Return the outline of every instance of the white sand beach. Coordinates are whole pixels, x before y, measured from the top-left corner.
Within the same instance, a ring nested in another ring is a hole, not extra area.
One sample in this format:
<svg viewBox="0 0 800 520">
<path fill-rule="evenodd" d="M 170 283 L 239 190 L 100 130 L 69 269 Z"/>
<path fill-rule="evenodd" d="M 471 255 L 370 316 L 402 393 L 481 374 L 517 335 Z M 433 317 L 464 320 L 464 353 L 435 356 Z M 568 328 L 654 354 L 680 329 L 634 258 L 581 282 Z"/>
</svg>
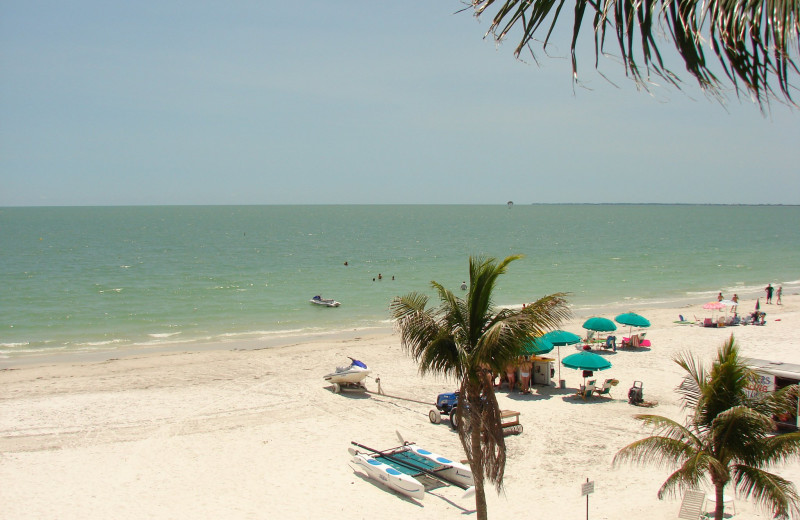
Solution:
<svg viewBox="0 0 800 520">
<path fill-rule="evenodd" d="M 260 349 L 240 349 L 228 343 L 195 353 L 175 352 L 127 355 L 117 353 L 105 361 L 76 361 L 68 359 L 0 370 L 0 519 L 164 519 L 215 518 L 238 519 L 285 518 L 444 519 L 469 517 L 475 503 L 458 488 L 439 488 L 418 503 L 389 491 L 350 464 L 350 440 L 381 449 L 397 446 L 395 430 L 428 449 L 453 458 L 463 458 L 458 440 L 447 424 L 432 425 L 427 416 L 438 393 L 455 390 L 456 382 L 419 376 L 414 362 L 402 351 L 397 334 L 366 333 L 352 340 L 327 339 Z M 536 387 L 531 395 L 497 391 L 502 408 L 520 411 L 524 433 L 507 437 L 508 461 L 503 494 L 488 490 L 490 518 L 586 518 L 586 503 L 579 490 L 588 477 L 596 483 L 589 501 L 589 518 L 615 520 L 626 518 L 676 519 L 681 497 L 659 500 L 655 494 L 670 470 L 656 467 L 612 467 L 612 457 L 621 447 L 648 434 L 632 416 L 650 412 L 675 418 L 682 417 L 676 388 L 683 375 L 671 359 L 685 349 L 707 361 L 733 332 L 745 356 L 800 364 L 800 296 L 784 294 L 782 306 L 761 304 L 767 315 L 767 325 L 712 329 L 674 323 L 680 313 L 690 318 L 709 315 L 698 305 L 676 309 L 629 309 L 649 317 L 651 348 L 602 353 L 614 366 L 596 374 L 598 381 L 610 376 L 621 381 L 609 398 L 576 399 L 572 394 L 582 381 L 580 372 L 561 367 L 568 388 Z M 370 392 L 334 394 L 321 377 L 345 361 L 347 355 L 366 361 L 386 395 L 379 395 L 374 377 L 366 381 Z M 636 379 L 643 382 L 645 400 L 658 402 L 654 409 L 629 406 L 626 393 Z M 734 519 L 771 519 L 749 501 L 737 496 Z M 800 464 L 794 462 L 775 471 L 800 484 Z M 563 328 L 583 335 L 580 325 L 587 316 L 577 316 Z M 576 351 L 575 347 L 560 347 L 561 357 Z M 755 301 L 741 301 L 741 309 L 751 310 Z"/>
</svg>

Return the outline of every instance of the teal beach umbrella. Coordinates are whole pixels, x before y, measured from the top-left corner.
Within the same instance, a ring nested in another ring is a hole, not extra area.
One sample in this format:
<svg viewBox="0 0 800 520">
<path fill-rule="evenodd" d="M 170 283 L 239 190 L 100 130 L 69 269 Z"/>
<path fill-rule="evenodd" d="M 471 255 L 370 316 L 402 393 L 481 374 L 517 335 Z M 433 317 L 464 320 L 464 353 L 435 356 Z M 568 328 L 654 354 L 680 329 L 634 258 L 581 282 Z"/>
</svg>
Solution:
<svg viewBox="0 0 800 520">
<path fill-rule="evenodd" d="M 554 330 L 542 336 L 556 346 L 562 346 L 579 343 L 582 338 L 578 335 L 567 331 L 559 330 Z"/>
<path fill-rule="evenodd" d="M 615 321 L 621 324 L 639 328 L 648 328 L 651 324 L 647 319 L 640 315 L 635 313 L 630 312 L 628 313 L 621 314 L 615 317 Z"/>
<path fill-rule="evenodd" d="M 592 317 L 585 321 L 583 325 L 584 329 L 590 330 L 598 332 L 611 332 L 617 329 L 616 325 L 610 320 L 606 318 L 598 317 Z"/>
<path fill-rule="evenodd" d="M 585 350 L 565 357 L 561 364 L 569 368 L 586 371 L 599 371 L 608 369 L 612 366 L 610 362 L 603 357 L 590 351 Z M 585 384 L 585 375 L 584 377 L 584 386 Z"/>
<path fill-rule="evenodd" d="M 523 351 L 526 356 L 539 355 L 551 352 L 556 346 L 543 336 L 529 338 L 523 345 Z"/>
<path fill-rule="evenodd" d="M 585 350 L 565 357 L 562 363 L 566 367 L 580 370 L 599 371 L 607 369 L 612 366 L 610 362 L 603 357 L 590 351 Z"/>
<path fill-rule="evenodd" d="M 558 373 L 559 385 L 561 381 L 560 372 L 561 361 L 560 363 L 560 346 L 564 346 L 574 344 L 581 342 L 581 338 L 579 335 L 566 331 L 557 329 L 547 333 L 542 337 L 549 341 L 555 346 L 559 347 L 557 351 L 558 363 Z"/>
<path fill-rule="evenodd" d="M 632 332 L 632 327 L 643 328 L 650 327 L 651 323 L 647 319 L 640 315 L 635 313 L 630 312 L 628 313 L 621 314 L 615 317 L 615 321 L 623 325 L 629 325 L 629 336 Z"/>
</svg>

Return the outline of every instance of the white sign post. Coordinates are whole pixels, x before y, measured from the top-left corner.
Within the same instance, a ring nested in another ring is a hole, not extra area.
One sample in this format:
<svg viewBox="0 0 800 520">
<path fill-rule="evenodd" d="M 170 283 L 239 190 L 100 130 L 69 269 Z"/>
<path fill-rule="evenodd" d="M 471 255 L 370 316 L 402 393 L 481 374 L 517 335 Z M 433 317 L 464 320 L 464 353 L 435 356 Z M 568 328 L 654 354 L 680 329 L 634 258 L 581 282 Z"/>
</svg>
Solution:
<svg viewBox="0 0 800 520">
<path fill-rule="evenodd" d="M 587 478 L 586 483 L 582 484 L 581 488 L 581 492 L 582 496 L 586 496 L 586 519 L 588 520 L 589 516 L 589 494 L 594 493 L 594 483 Z"/>
</svg>

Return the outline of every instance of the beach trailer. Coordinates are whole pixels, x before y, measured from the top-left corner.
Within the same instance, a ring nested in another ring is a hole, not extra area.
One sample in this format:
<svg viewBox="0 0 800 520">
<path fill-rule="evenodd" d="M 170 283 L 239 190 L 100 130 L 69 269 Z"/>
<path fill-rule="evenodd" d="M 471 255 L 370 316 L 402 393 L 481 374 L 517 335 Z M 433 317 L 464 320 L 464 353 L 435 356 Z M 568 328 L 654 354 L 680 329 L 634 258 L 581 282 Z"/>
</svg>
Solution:
<svg viewBox="0 0 800 520">
<path fill-rule="evenodd" d="M 759 359 L 746 358 L 744 362 L 759 373 L 759 380 L 747 390 L 753 395 L 774 391 L 792 385 L 800 385 L 800 365 Z M 780 431 L 795 431 L 800 429 L 800 401 L 797 401 L 792 413 L 783 414 L 774 418 Z"/>
</svg>

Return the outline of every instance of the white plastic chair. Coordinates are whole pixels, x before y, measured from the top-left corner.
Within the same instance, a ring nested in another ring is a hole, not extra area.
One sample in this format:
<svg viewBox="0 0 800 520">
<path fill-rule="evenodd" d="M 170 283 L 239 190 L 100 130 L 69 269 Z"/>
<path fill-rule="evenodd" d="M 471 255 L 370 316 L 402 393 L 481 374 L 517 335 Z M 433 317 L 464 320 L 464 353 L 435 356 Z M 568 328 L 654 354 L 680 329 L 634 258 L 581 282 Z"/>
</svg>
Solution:
<svg viewBox="0 0 800 520">
<path fill-rule="evenodd" d="M 688 520 L 698 520 L 705 514 L 704 505 L 706 500 L 706 496 L 704 492 L 696 489 L 687 489 L 684 495 L 678 517 L 679 519 Z"/>
</svg>

